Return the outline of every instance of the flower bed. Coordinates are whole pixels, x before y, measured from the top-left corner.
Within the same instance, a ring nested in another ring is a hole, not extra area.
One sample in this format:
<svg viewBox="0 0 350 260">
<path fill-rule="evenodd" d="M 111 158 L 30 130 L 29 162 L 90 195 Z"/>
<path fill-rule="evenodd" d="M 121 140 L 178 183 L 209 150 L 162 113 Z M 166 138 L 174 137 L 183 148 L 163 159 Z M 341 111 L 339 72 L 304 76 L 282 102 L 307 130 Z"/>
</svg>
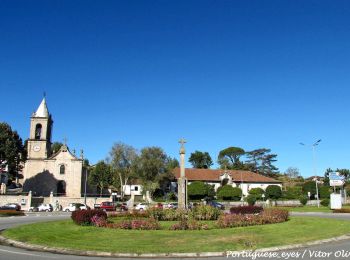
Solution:
<svg viewBox="0 0 350 260">
<path fill-rule="evenodd" d="M 284 222 L 288 220 L 289 214 L 287 210 L 275 209 L 266 209 L 258 215 L 250 214 L 227 214 L 220 216 L 217 222 L 217 226 L 220 228 L 226 228 L 239 227 L 256 225 L 260 225 L 277 223 Z"/>
<path fill-rule="evenodd" d="M 140 219 L 126 220 L 116 223 L 107 223 L 104 227 L 110 228 L 123 229 L 143 230 L 156 230 L 160 229 L 160 225 L 158 221 L 152 218 L 148 218 L 150 219 Z"/>
<path fill-rule="evenodd" d="M 92 221 L 97 221 L 99 222 L 104 220 L 105 222 L 107 219 L 107 213 L 101 210 L 79 210 L 77 211 L 73 211 L 71 217 L 75 224 L 80 225 L 95 225 L 97 224 Z"/>
<path fill-rule="evenodd" d="M 240 206 L 236 207 L 231 207 L 230 209 L 230 213 L 233 214 L 258 214 L 262 212 L 263 210 L 264 209 L 260 206 Z"/>
<path fill-rule="evenodd" d="M 208 223 L 213 228 L 228 228 L 278 223 L 287 221 L 289 215 L 287 210 L 277 209 L 266 209 L 259 213 L 253 214 L 226 214 L 218 216 L 218 220 L 214 222 L 216 215 L 211 213 L 216 212 L 214 211 L 207 212 L 203 207 L 202 209 L 189 211 L 179 210 L 165 210 L 153 209 L 146 212 L 133 212 L 109 215 L 115 218 L 116 222 L 113 222 L 107 219 L 107 214 L 100 210 L 87 210 L 77 211 L 72 213 L 73 222 L 79 225 L 93 225 L 97 227 L 102 227 L 114 229 L 152 230 L 157 230 L 162 229 L 158 220 L 179 220 L 179 222 L 171 225 L 172 226 L 167 225 L 166 229 L 175 230 L 202 230 L 209 229 Z M 203 223 L 202 219 L 208 221 Z M 248 213 L 253 211 L 244 211 Z"/>
</svg>

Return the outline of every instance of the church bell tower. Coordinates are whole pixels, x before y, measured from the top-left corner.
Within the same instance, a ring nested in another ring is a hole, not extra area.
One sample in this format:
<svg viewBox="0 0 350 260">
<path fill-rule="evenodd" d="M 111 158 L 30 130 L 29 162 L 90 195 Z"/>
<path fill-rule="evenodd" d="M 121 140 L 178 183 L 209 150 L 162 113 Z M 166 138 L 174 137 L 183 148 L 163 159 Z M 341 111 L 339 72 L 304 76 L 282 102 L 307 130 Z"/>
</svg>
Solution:
<svg viewBox="0 0 350 260">
<path fill-rule="evenodd" d="M 51 154 L 51 136 L 52 126 L 53 122 L 48 110 L 46 102 L 46 98 L 44 97 L 37 110 L 33 113 L 31 117 L 30 128 L 30 134 L 28 142 L 28 159 L 44 159 L 48 158 Z"/>
</svg>

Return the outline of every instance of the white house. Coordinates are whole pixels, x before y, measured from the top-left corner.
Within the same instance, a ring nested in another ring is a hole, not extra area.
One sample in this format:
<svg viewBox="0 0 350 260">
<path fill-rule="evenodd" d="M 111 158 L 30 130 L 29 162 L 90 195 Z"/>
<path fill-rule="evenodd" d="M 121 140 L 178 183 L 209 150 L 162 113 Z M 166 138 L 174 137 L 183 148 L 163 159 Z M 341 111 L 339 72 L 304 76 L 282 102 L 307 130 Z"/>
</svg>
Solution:
<svg viewBox="0 0 350 260">
<path fill-rule="evenodd" d="M 124 195 L 129 196 L 133 195 L 138 196 L 142 195 L 142 185 L 123 185 L 123 187 Z"/>
<path fill-rule="evenodd" d="M 201 169 L 185 168 L 185 176 L 187 179 L 189 184 L 195 181 L 202 181 L 206 183 L 214 186 L 215 191 L 221 186 L 226 184 L 241 188 L 244 196 L 247 196 L 249 192 L 252 188 L 261 188 L 264 190 L 270 185 L 279 185 L 282 189 L 282 182 L 253 172 L 240 170 L 233 170 L 211 169 Z M 174 168 L 173 172 L 176 179 L 180 178 L 180 168 Z"/>
</svg>

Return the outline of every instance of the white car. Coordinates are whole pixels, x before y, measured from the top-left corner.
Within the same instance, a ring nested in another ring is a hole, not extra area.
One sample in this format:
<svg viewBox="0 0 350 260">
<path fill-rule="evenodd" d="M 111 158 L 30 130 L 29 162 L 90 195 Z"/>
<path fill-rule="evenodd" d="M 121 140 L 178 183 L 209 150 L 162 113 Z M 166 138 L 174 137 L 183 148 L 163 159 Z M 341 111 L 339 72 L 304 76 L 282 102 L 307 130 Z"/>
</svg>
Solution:
<svg viewBox="0 0 350 260">
<path fill-rule="evenodd" d="M 135 210 L 144 211 L 142 210 L 147 210 L 149 206 L 147 205 L 149 204 L 144 203 L 140 203 L 135 206 Z"/>
<path fill-rule="evenodd" d="M 42 204 L 38 207 L 38 211 L 44 211 L 49 212 L 53 211 L 53 206 L 50 204 Z"/>
<path fill-rule="evenodd" d="M 89 207 L 84 204 L 80 203 L 70 203 L 67 207 L 63 208 L 63 211 L 68 212 L 72 212 L 78 210 L 87 210 Z"/>
</svg>

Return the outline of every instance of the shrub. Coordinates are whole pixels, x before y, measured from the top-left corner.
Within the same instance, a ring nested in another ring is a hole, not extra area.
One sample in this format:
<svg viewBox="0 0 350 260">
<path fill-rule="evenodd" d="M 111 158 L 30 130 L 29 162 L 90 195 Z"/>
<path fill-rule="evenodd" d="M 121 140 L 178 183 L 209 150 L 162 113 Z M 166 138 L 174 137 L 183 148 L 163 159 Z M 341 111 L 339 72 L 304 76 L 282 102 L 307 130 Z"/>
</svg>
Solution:
<svg viewBox="0 0 350 260">
<path fill-rule="evenodd" d="M 163 190 L 158 188 L 154 190 L 156 191 L 153 192 L 153 196 L 155 199 L 159 198 L 163 198 L 164 196 L 165 195 Z"/>
<path fill-rule="evenodd" d="M 153 218 L 148 218 L 150 219 L 137 219 L 121 221 L 121 222 L 110 225 L 107 225 L 107 227 L 112 228 L 126 229 L 141 230 L 156 230 L 160 229 L 160 226 L 158 221 Z"/>
<path fill-rule="evenodd" d="M 94 215 L 91 219 L 91 222 L 94 226 L 99 227 L 103 227 L 107 226 L 107 219 L 98 215 Z"/>
<path fill-rule="evenodd" d="M 334 208 L 333 213 L 350 213 L 350 209 L 346 208 L 341 208 L 343 209 L 335 209 Z"/>
<path fill-rule="evenodd" d="M 176 194 L 174 192 L 170 192 L 165 196 L 167 196 L 167 200 L 175 200 L 173 201 L 177 200 Z"/>
<path fill-rule="evenodd" d="M 172 225 L 169 229 L 172 230 L 206 230 L 208 229 L 208 225 L 204 224 L 202 224 L 194 220 L 181 220 L 180 222 Z"/>
<path fill-rule="evenodd" d="M 72 213 L 71 217 L 74 223 L 78 225 L 91 225 L 95 224 L 92 221 L 93 217 L 96 216 L 102 219 L 102 218 L 106 220 L 107 218 L 107 213 L 101 210 L 79 210 L 72 212 Z"/>
<path fill-rule="evenodd" d="M 264 209 L 260 206 L 239 206 L 237 207 L 231 207 L 230 209 L 230 213 L 233 214 L 238 214 L 242 215 L 249 214 L 258 214 L 262 212 L 263 210 Z"/>
<path fill-rule="evenodd" d="M 191 217 L 197 220 L 217 220 L 218 218 L 221 214 L 221 210 L 217 208 L 206 205 L 200 205 L 196 207 L 195 207 L 190 211 L 189 212 L 190 217 Z"/>
<path fill-rule="evenodd" d="M 257 199 L 255 195 L 250 194 L 250 196 L 249 194 L 246 198 L 246 202 L 247 200 L 248 205 L 252 206 L 256 204 L 255 203 Z"/>
<path fill-rule="evenodd" d="M 242 195 L 242 191 L 241 189 L 237 187 L 233 187 L 229 185 L 225 185 L 225 186 L 220 187 L 217 192 L 217 196 L 219 199 L 226 200 L 231 200 L 238 201 L 241 199 Z"/>
<path fill-rule="evenodd" d="M 188 185 L 188 195 L 190 198 L 191 199 L 202 199 L 206 197 L 212 197 L 215 195 L 214 188 L 213 186 L 200 181 L 195 181 Z"/>
<path fill-rule="evenodd" d="M 266 192 L 266 197 L 269 199 L 277 200 L 277 199 L 281 198 L 282 194 L 282 192 L 280 186 L 276 185 L 269 185 L 266 189 L 265 194 Z"/>
<path fill-rule="evenodd" d="M 300 203 L 305 206 L 307 204 L 308 198 L 307 196 L 303 195 L 302 194 L 299 198 Z"/>
<path fill-rule="evenodd" d="M 329 187 L 325 186 L 321 186 L 319 189 L 319 197 L 322 199 L 330 198 L 330 194 Z"/>
<path fill-rule="evenodd" d="M 262 200 L 262 195 L 266 192 L 261 188 L 251 188 L 253 189 L 249 190 L 249 194 L 252 195 L 254 195 L 255 196 L 257 200 Z"/>
<path fill-rule="evenodd" d="M 314 181 L 308 181 L 303 184 L 302 189 L 303 193 L 306 194 L 310 191 L 311 197 L 315 197 L 316 193 L 316 185 Z"/>
<path fill-rule="evenodd" d="M 282 192 L 282 197 L 286 199 L 299 199 L 302 194 L 302 187 L 300 186 L 296 186 L 292 187 L 287 187 L 287 190 Z"/>
<path fill-rule="evenodd" d="M 148 211 L 129 211 L 127 212 L 109 212 L 107 213 L 108 217 L 115 218 L 133 219 L 146 218 L 150 217 Z"/>
<path fill-rule="evenodd" d="M 328 207 L 330 203 L 330 200 L 328 199 L 323 199 L 320 204 L 325 207 Z"/>
<path fill-rule="evenodd" d="M 164 210 L 161 208 L 151 207 L 153 208 L 148 208 L 146 211 L 146 213 L 148 216 L 157 220 L 163 220 L 164 218 L 165 210 Z"/>
<path fill-rule="evenodd" d="M 275 209 L 270 209 L 268 210 L 264 210 L 261 214 L 257 215 L 251 215 L 231 214 L 227 214 L 220 216 L 217 222 L 217 226 L 220 228 L 226 228 L 239 227 L 255 225 L 259 225 L 277 223 L 284 222 L 288 220 L 289 215 L 287 210 Z"/>
</svg>

